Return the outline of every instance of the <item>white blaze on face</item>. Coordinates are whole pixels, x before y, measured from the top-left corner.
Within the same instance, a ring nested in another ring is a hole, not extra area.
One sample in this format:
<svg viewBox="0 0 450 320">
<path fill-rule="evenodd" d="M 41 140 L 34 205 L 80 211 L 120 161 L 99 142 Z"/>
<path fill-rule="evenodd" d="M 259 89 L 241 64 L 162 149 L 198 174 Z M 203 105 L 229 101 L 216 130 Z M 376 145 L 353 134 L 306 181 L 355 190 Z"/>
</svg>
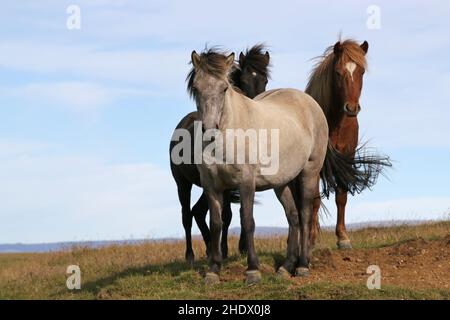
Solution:
<svg viewBox="0 0 450 320">
<path fill-rule="evenodd" d="M 257 73 L 256 72 L 252 72 L 252 74 L 255 78 L 257 75 Z"/>
<path fill-rule="evenodd" d="M 356 69 L 356 63 L 352 62 L 347 62 L 345 66 L 347 70 L 350 74 L 352 80 L 353 82 L 353 74 Z"/>
</svg>

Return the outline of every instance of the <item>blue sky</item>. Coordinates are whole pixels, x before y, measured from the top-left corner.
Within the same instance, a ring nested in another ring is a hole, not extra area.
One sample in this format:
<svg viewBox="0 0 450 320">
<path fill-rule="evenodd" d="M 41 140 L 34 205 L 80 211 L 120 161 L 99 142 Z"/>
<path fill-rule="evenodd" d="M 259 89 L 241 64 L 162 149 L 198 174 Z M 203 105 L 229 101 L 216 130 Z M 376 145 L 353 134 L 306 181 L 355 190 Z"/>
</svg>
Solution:
<svg viewBox="0 0 450 320">
<path fill-rule="evenodd" d="M 310 2 L 290 1 L 258 1 L 258 5 L 231 0 L 221 5 L 208 1 L 56 1 L 17 1 L 0 4 L 0 242 L 41 242 L 75 240 L 118 239 L 183 235 L 180 208 L 168 163 L 168 145 L 173 129 L 181 117 L 196 108 L 185 92 L 185 80 L 191 50 L 218 44 L 236 53 L 258 42 L 266 42 L 270 47 L 273 69 L 269 88 L 288 87 L 303 89 L 313 64 L 312 58 L 321 54 L 327 46 L 335 43 L 339 35 L 369 41 L 369 70 L 365 77 L 360 118 L 361 135 L 379 150 L 390 155 L 395 161 L 395 168 L 389 172 L 389 180 L 382 178 L 374 189 L 349 200 L 347 222 L 356 222 L 376 220 L 448 218 L 450 213 L 450 89 L 450 21 L 450 4 L 444 1 L 373 2 L 369 1 Z M 256 225 L 287 226 L 284 214 L 271 191 L 258 195 L 262 204 L 255 209 Z M 71 3 L 81 7 L 81 30 L 68 30 L 66 9 Z M 372 3 L 381 8 L 381 30 L 371 30 L 365 25 L 369 16 L 366 11 Z M 332 215 L 323 219 L 325 225 L 334 224 L 336 215 L 333 202 L 326 204 Z M 232 225 L 240 225 L 236 214 Z"/>
</svg>

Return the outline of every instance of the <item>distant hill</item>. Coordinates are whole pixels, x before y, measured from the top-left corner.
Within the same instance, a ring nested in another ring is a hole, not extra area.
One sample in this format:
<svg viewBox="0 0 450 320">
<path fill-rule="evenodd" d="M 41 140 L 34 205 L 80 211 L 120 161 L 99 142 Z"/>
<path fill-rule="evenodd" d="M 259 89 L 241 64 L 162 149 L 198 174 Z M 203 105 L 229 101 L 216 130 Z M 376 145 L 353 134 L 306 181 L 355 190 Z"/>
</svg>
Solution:
<svg viewBox="0 0 450 320">
<path fill-rule="evenodd" d="M 172 242 L 177 241 L 180 239 L 172 238 L 167 238 L 163 239 L 151 239 L 129 240 L 105 241 L 83 241 L 65 242 L 47 243 L 25 244 L 21 243 L 9 244 L 0 244 L 0 253 L 37 253 L 42 252 L 61 251 L 68 250 L 74 247 L 80 247 L 99 248 L 112 245 L 143 244 L 141 243 L 150 241 L 155 242 Z"/>
<path fill-rule="evenodd" d="M 410 226 L 423 224 L 431 221 L 419 220 L 399 220 L 395 221 L 379 221 L 359 223 L 351 223 L 346 225 L 348 230 L 359 230 L 364 228 L 375 227 L 390 227 L 395 226 L 406 225 Z M 257 236 L 262 237 L 268 237 L 278 235 L 287 235 L 288 231 L 288 228 L 278 227 L 257 227 L 255 232 Z M 229 230 L 229 235 L 240 236 L 240 228 L 236 227 Z M 335 226 L 321 226 L 322 229 L 327 231 L 334 230 Z"/>
<path fill-rule="evenodd" d="M 10 244 L 0 244 L 0 253 L 32 253 L 56 251 L 68 250 L 73 247 L 79 246 L 93 248 L 98 248 L 113 245 L 138 244 L 145 242 L 152 241 L 164 242 L 165 241 L 171 242 L 181 240 L 178 238 L 165 238 L 161 239 L 150 239 L 128 240 L 106 241 L 79 241 L 69 242 L 47 243 L 25 244 L 20 243 Z M 384 227 L 400 225 L 417 225 L 425 223 L 430 221 L 416 220 L 410 220 L 406 221 L 381 221 L 373 222 L 348 224 L 347 229 L 352 230 L 356 230 L 371 227 Z M 288 228 L 278 227 L 257 227 L 255 232 L 257 237 L 283 236 L 288 234 Z M 239 236 L 240 232 L 240 227 L 229 229 L 229 235 Z M 330 230 L 334 229 L 334 226 L 323 226 L 323 230 Z"/>
</svg>

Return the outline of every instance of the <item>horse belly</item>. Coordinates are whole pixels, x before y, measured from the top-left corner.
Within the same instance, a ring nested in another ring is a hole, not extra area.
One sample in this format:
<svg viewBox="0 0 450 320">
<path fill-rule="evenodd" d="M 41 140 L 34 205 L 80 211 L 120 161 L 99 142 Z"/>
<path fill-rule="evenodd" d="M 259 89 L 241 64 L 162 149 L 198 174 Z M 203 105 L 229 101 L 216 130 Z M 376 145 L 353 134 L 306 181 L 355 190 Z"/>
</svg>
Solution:
<svg viewBox="0 0 450 320">
<path fill-rule="evenodd" d="M 343 153 L 350 154 L 354 154 L 356 148 L 358 143 L 358 135 L 359 127 L 358 122 L 356 117 L 345 117 L 337 127 L 331 132 L 330 136 L 333 146 L 339 151 Z"/>
<path fill-rule="evenodd" d="M 256 188 L 259 191 L 276 188 L 287 184 L 291 181 L 295 179 L 302 171 L 306 165 L 308 161 L 310 156 L 309 152 L 305 152 L 306 147 L 301 146 L 303 145 L 298 145 L 296 150 L 293 150 L 289 152 L 280 153 L 279 163 L 277 172 L 274 174 L 264 174 L 261 172 L 261 168 L 259 168 L 258 173 L 255 180 Z"/>
</svg>

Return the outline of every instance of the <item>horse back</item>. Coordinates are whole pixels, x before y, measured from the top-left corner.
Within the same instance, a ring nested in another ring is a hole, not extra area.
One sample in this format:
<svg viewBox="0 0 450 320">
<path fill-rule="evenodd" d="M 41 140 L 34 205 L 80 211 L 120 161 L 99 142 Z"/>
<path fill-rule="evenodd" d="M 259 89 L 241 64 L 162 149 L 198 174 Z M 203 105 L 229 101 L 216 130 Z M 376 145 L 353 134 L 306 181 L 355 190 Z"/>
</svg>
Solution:
<svg viewBox="0 0 450 320">
<path fill-rule="evenodd" d="M 296 89 L 286 88 L 288 89 L 276 89 L 267 91 L 254 98 L 255 102 L 265 105 L 267 104 L 291 113 L 292 114 L 299 115 L 302 119 L 308 118 L 318 125 L 322 126 L 326 119 L 322 109 L 316 101 L 311 96 L 306 93 Z"/>
<path fill-rule="evenodd" d="M 177 129 L 181 129 L 181 128 L 185 129 L 189 129 L 193 124 L 195 120 L 196 121 L 198 120 L 198 116 L 197 111 L 195 111 L 188 114 L 184 117 L 181 120 L 178 124 L 176 128 Z"/>
</svg>

